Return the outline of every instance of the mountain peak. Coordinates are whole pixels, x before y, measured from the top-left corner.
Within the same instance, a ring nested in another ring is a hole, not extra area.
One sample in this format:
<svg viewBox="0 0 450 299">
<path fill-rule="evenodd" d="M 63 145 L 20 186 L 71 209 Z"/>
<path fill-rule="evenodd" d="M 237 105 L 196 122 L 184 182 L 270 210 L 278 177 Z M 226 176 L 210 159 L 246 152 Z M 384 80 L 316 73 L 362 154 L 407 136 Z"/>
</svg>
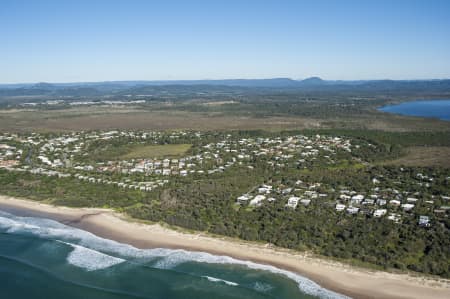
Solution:
<svg viewBox="0 0 450 299">
<path fill-rule="evenodd" d="M 310 77 L 300 81 L 302 84 L 315 85 L 319 84 L 323 84 L 325 81 L 319 77 Z"/>
</svg>

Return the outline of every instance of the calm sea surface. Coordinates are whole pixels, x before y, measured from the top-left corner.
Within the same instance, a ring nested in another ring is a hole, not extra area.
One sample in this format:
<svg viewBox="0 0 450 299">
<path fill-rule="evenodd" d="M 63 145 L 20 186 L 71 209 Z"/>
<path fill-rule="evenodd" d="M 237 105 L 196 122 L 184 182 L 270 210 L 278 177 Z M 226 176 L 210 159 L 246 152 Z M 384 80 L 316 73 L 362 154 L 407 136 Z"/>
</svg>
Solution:
<svg viewBox="0 0 450 299">
<path fill-rule="evenodd" d="M 407 102 L 396 105 L 385 106 L 378 109 L 385 112 L 397 114 L 412 116 L 428 117 L 433 118 L 438 118 L 443 120 L 450 121 L 450 100 L 430 100 Z"/>
<path fill-rule="evenodd" d="M 138 249 L 132 246 L 101 238 L 88 232 L 61 224 L 49 219 L 33 217 L 19 217 L 12 214 L 0 211 L 0 298 L 43 298 L 48 299 L 93 298 L 97 299 L 108 298 L 194 299 L 227 298 L 345 298 L 340 295 L 323 288 L 310 280 L 296 274 L 270 266 L 237 260 L 229 257 L 212 255 L 207 253 L 165 249 Z"/>
</svg>

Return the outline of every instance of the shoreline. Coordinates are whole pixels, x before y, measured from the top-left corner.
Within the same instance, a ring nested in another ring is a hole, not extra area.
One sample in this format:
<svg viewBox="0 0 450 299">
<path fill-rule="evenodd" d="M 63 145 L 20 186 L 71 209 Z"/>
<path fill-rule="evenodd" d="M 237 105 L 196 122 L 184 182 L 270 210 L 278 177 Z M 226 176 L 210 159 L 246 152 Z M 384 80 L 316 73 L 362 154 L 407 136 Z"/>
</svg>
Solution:
<svg viewBox="0 0 450 299">
<path fill-rule="evenodd" d="M 299 274 L 310 279 L 326 289 L 355 298 L 450 298 L 450 280 L 439 278 L 435 278 L 418 275 L 398 274 L 356 267 L 334 261 L 312 256 L 306 252 L 296 252 L 292 250 L 226 237 L 213 237 L 205 233 L 189 233 L 170 229 L 159 224 L 145 224 L 108 209 L 90 208 L 73 208 L 51 205 L 29 200 L 0 195 L 0 210 L 21 216 L 46 217 L 92 233 L 101 237 L 132 245 L 138 248 L 162 248 L 181 249 L 206 252 L 216 255 L 225 255 L 241 260 L 246 260 L 261 264 L 270 265 Z"/>
</svg>

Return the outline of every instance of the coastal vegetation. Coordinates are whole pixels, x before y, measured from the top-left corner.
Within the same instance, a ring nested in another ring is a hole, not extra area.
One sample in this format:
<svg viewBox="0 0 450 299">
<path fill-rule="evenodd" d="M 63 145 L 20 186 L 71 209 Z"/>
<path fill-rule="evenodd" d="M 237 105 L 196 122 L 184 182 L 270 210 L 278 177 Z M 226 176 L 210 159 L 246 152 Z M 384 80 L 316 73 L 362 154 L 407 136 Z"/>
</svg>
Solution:
<svg viewBox="0 0 450 299">
<path fill-rule="evenodd" d="M 450 138 L 449 132 L 391 132 L 335 129 L 331 130 L 271 131 L 184 131 L 162 132 L 128 131 L 95 131 L 83 133 L 7 134 L 3 136 L 7 150 L 19 152 L 21 147 L 33 153 L 21 152 L 26 159 L 20 158 L 25 168 L 21 171 L 0 170 L 1 193 L 61 205 L 80 207 L 108 207 L 126 213 L 134 218 L 165 223 L 189 229 L 273 244 L 281 247 L 309 251 L 326 256 L 388 269 L 394 268 L 450 277 L 449 202 L 449 168 L 444 164 L 436 166 L 435 159 L 445 160 Z M 411 154 L 411 148 L 420 148 L 432 145 L 433 159 L 426 160 L 419 166 L 400 162 Z M 153 158 L 166 149 L 170 158 Z M 263 201 L 251 202 L 252 197 Z M 164 167 L 171 170 L 164 175 Z M 337 210 L 343 204 L 346 210 Z M 72 153 L 72 158 L 63 160 Z"/>
<path fill-rule="evenodd" d="M 449 169 L 450 123 L 442 120 L 393 115 L 378 110 L 379 106 L 422 98 L 448 98 L 447 81 L 439 82 L 369 82 L 350 86 L 333 85 L 281 87 L 273 86 L 149 86 L 138 86 L 105 93 L 83 89 L 70 90 L 44 85 L 30 89 L 4 91 L 0 98 L 0 167 L 0 193 L 61 205 L 80 207 L 107 207 L 123 212 L 136 219 L 167 223 L 175 226 L 295 249 L 380 268 L 405 270 L 450 277 Z"/>
</svg>

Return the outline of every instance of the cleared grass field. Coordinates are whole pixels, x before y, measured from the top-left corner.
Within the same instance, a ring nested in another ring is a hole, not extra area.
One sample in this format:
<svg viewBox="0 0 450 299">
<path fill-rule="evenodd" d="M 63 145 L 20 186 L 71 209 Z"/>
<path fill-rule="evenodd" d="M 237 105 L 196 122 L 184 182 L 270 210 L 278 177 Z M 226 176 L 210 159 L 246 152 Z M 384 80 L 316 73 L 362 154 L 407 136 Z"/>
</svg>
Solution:
<svg viewBox="0 0 450 299">
<path fill-rule="evenodd" d="M 192 144 L 168 144 L 166 145 L 138 145 L 130 147 L 130 151 L 120 157 L 122 159 L 129 159 L 150 158 L 175 157 L 179 156 L 187 152 L 191 148 Z"/>
<path fill-rule="evenodd" d="M 383 162 L 384 165 L 414 166 L 428 167 L 429 166 L 438 166 L 448 168 L 450 168 L 450 147 L 443 147 L 434 146 L 430 147 L 420 146 L 416 146 L 412 147 L 408 147 L 406 150 L 406 155 L 398 159 Z"/>
</svg>

